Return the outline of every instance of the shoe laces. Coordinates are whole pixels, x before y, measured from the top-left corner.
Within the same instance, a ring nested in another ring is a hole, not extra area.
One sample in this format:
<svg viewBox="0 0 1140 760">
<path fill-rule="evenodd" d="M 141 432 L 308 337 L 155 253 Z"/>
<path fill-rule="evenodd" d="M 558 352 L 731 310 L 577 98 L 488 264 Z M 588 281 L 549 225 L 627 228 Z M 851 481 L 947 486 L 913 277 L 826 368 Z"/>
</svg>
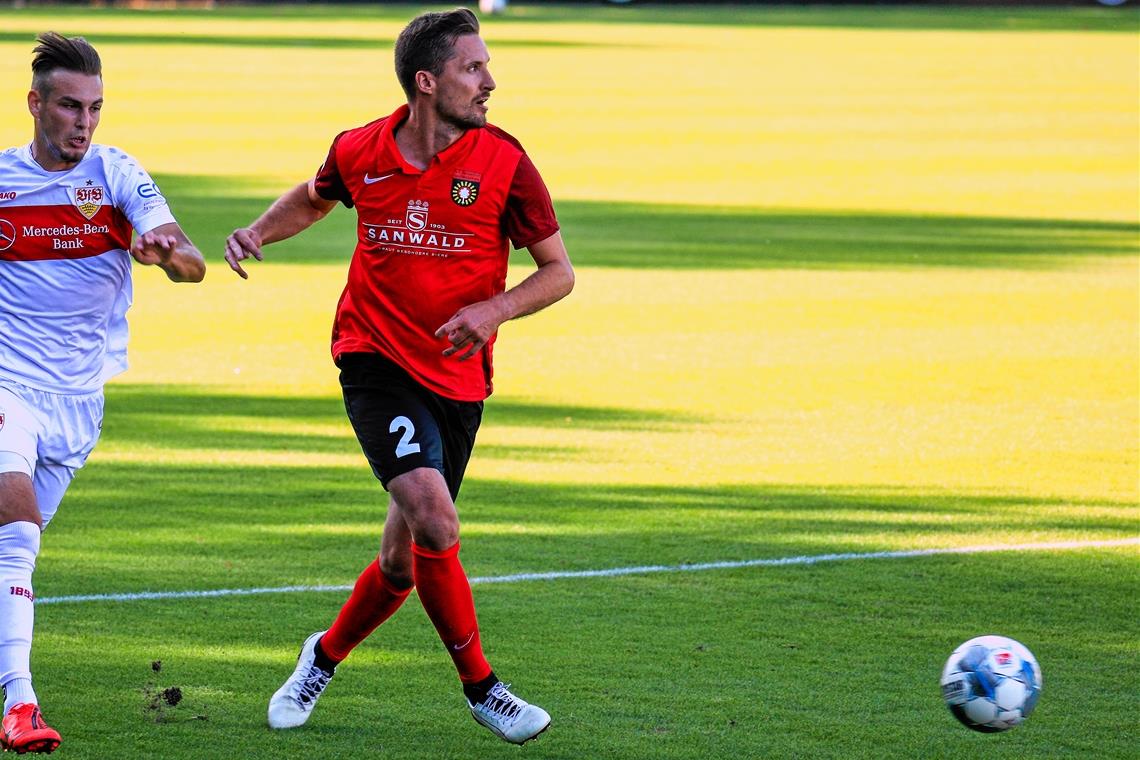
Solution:
<svg viewBox="0 0 1140 760">
<path fill-rule="evenodd" d="M 311 705 L 321 694 L 333 676 L 314 664 L 305 676 L 297 680 L 292 690 L 294 700 L 303 706 Z"/>
<path fill-rule="evenodd" d="M 523 708 L 524 703 L 509 691 L 509 685 L 499 682 L 493 686 L 482 705 L 486 711 L 493 713 L 509 723 L 516 719 Z"/>
</svg>

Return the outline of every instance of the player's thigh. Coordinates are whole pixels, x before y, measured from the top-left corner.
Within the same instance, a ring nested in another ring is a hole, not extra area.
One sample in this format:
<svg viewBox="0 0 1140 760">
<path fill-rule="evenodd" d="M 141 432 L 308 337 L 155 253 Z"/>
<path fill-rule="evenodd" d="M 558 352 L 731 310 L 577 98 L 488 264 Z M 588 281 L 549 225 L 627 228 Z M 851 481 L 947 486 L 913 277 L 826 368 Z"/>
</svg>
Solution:
<svg viewBox="0 0 1140 760">
<path fill-rule="evenodd" d="M 42 520 L 42 525 L 45 529 L 57 512 L 64 496 L 75 475 L 76 469 L 63 464 L 41 462 L 37 468 L 33 478 L 36 500 Z"/>
<path fill-rule="evenodd" d="M 104 395 L 101 391 L 90 394 L 60 397 L 57 401 L 57 422 L 51 426 L 40 450 L 41 461 L 34 479 L 37 496 L 45 527 L 56 513 L 65 493 L 78 470 L 83 467 L 96 445 L 101 435 L 104 405 Z"/>
<path fill-rule="evenodd" d="M 77 471 L 83 467 L 100 437 L 102 425 L 104 402 L 102 391 L 84 394 L 44 394 L 38 405 L 48 419 L 39 443 L 38 460 L 33 478 L 37 500 L 45 528 L 55 515 Z"/>
<path fill-rule="evenodd" d="M 37 458 L 38 439 L 42 429 L 41 419 L 25 400 L 9 389 L 0 386 L 0 525 L 18 521 L 41 522 L 32 480 Z"/>
<path fill-rule="evenodd" d="M 29 401 L 10 388 L 0 386 L 0 472 L 21 472 L 30 477 L 34 469 L 38 456 L 39 440 L 44 430 L 44 418 Z"/>
<path fill-rule="evenodd" d="M 86 394 L 48 396 L 43 405 L 49 411 L 50 417 L 40 443 L 39 456 L 40 461 L 61 465 L 73 472 L 83 467 L 99 440 L 102 428 L 104 400 L 102 391 Z"/>
<path fill-rule="evenodd" d="M 452 502 L 456 501 L 475 443 L 476 436 L 480 427 L 484 406 L 483 402 L 463 402 L 436 398 L 440 416 L 443 420 L 441 435 L 444 449 L 444 465 L 443 474 L 447 484 Z"/>
<path fill-rule="evenodd" d="M 84 394 L 54 394 L 18 385 L 0 387 L 0 472 L 10 471 L 22 473 L 28 477 L 34 496 L 35 516 L 45 527 L 56 513 L 76 471 L 83 466 L 98 440 L 101 431 L 103 411 L 103 395 L 101 391 Z M 22 513 L 29 511 L 22 507 L 16 507 Z"/>
<path fill-rule="evenodd" d="M 42 526 L 42 519 L 38 508 L 33 485 L 31 478 L 25 473 L 17 471 L 0 472 L 0 525 L 6 525 L 15 522 L 31 522 Z"/>
<path fill-rule="evenodd" d="M 431 468 L 442 473 L 444 469 L 444 449 L 439 423 L 432 411 L 430 400 L 420 388 L 379 357 L 350 355 L 342 358 L 341 381 L 347 414 L 363 451 L 374 472 L 386 489 L 393 478 L 419 468 Z"/>
</svg>

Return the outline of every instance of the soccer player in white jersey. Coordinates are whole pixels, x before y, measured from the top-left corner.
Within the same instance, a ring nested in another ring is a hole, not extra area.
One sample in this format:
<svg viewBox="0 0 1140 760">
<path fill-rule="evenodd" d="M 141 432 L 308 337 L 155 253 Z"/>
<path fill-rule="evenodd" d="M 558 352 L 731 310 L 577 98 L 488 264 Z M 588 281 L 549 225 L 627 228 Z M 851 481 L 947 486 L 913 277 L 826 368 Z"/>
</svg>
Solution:
<svg viewBox="0 0 1140 760">
<path fill-rule="evenodd" d="M 44 721 L 31 680 L 30 657 L 33 626 L 32 576 L 43 530 L 55 513 L 71 479 L 93 449 L 101 427 L 104 381 L 126 368 L 127 312 L 132 300 L 131 261 L 160 267 L 173 282 L 200 282 L 205 274 L 204 258 L 178 225 L 153 180 L 131 157 L 114 148 L 91 143 L 104 99 L 100 57 L 83 37 L 69 38 L 50 32 L 37 37 L 28 107 L 35 125 L 31 143 L 0 152 L 0 681 L 5 695 L 0 747 L 19 753 L 55 751 L 61 736 Z"/>
</svg>

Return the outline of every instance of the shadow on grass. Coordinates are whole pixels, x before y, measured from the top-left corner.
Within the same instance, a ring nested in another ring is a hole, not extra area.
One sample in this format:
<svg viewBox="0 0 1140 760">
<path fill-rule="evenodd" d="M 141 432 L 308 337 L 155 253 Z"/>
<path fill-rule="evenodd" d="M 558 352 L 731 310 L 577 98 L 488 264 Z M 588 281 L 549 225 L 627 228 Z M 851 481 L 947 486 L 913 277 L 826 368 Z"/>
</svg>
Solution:
<svg viewBox="0 0 1140 760">
<path fill-rule="evenodd" d="M 245 454 L 256 452 L 351 456 L 365 462 L 339 397 L 264 397 L 189 390 L 183 387 L 113 384 L 106 387 L 106 414 L 103 431 L 103 448 L 119 445 L 132 451 L 148 449 L 159 462 L 176 458 L 184 451 L 234 452 L 235 460 L 248 461 Z M 543 428 L 568 431 L 583 430 L 641 432 L 675 432 L 701 422 L 699 418 L 660 412 L 601 407 L 557 406 L 497 399 L 487 406 L 483 426 Z M 567 444 L 529 445 L 477 443 L 475 457 L 495 460 L 595 462 L 601 454 L 589 448 Z"/>
<path fill-rule="evenodd" d="M 576 266 L 692 270 L 805 268 L 820 269 L 857 269 L 927 267 L 960 267 L 1034 269 L 1071 265 L 1076 259 L 1092 256 L 1135 256 L 1140 253 L 1140 225 L 1131 223 L 980 217 L 784 210 L 573 201 L 557 202 L 563 233 Z M 159 180 L 181 222 L 208 257 L 218 261 L 228 231 L 251 222 L 274 198 L 260 194 L 234 196 L 233 182 L 210 178 L 164 176 Z M 347 261 L 356 243 L 355 213 L 339 207 L 330 218 L 305 233 L 269 248 L 265 263 L 311 264 Z M 530 263 L 526 252 L 513 252 L 514 262 Z"/>
<path fill-rule="evenodd" d="M 861 552 L 984 543 L 1015 543 L 1134 536 L 1131 504 L 1103 501 L 1078 502 L 1021 496 L 777 485 L 699 487 L 533 483 L 469 478 L 458 501 L 465 539 L 464 562 L 471 577 L 526 572 L 595 570 L 615 567 L 747 560 L 852 551 Z M 348 583 L 378 546 L 388 498 L 365 466 L 266 466 L 253 454 L 235 457 L 233 465 L 168 463 L 93 462 L 79 475 L 47 539 L 45 560 L 53 569 L 43 595 L 219 588 Z"/>
<path fill-rule="evenodd" d="M 168 387 L 113 384 L 107 388 L 107 414 L 101 450 L 143 454 L 144 461 L 93 460 L 78 476 L 50 532 L 46 560 L 56 563 L 43 594 L 69 594 L 309 584 L 342 584 L 355 577 L 362 559 L 376 552 L 388 498 L 364 462 L 337 398 L 249 397 Z M 536 483 L 468 477 L 458 501 L 466 543 L 465 564 L 472 576 L 785 557 L 797 555 L 984 543 L 1013 543 L 1135 534 L 1134 504 L 1105 500 L 1059 500 L 1012 494 L 976 494 L 884 488 L 842 488 L 771 484 L 696 487 L 580 482 Z M 568 430 L 576 425 L 605 430 L 654 430 L 674 424 L 666 414 L 628 410 L 553 407 L 505 401 L 494 405 L 501 417 L 488 423 Z M 572 434 L 565 445 L 476 447 L 475 456 L 517 461 L 521 477 L 534 460 L 588 461 L 592 453 L 575 448 Z M 315 458 L 303 466 L 266 463 L 266 451 L 347 455 L 346 464 Z M 204 463 L 186 462 L 183 452 L 221 452 L 221 458 Z"/>
<path fill-rule="evenodd" d="M 340 450 L 339 446 L 330 447 L 330 442 L 348 438 L 356 446 L 340 397 L 303 396 L 291 397 L 245 395 L 174 386 L 113 383 L 106 387 L 106 415 L 102 439 L 179 449 L 206 448 L 244 450 L 259 449 L 313 452 Z M 537 427 L 568 430 L 583 429 L 606 431 L 673 431 L 705 421 L 697 416 L 649 410 L 543 404 L 496 397 L 486 406 L 483 424 L 504 427 Z M 281 419 L 298 426 L 309 424 L 343 426 L 343 434 L 269 432 L 261 421 L 272 422 L 276 428 Z"/>
</svg>

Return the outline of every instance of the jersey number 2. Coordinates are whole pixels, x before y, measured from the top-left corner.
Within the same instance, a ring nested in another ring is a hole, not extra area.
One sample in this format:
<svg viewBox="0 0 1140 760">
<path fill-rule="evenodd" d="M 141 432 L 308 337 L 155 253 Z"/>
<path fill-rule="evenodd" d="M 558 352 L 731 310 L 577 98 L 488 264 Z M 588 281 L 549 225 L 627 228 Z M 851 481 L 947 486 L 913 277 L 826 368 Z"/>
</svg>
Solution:
<svg viewBox="0 0 1140 760">
<path fill-rule="evenodd" d="M 411 440 L 415 432 L 415 427 L 411 420 L 405 416 L 398 416 L 392 420 L 389 430 L 390 433 L 394 433 L 399 430 L 403 432 L 395 451 L 397 458 L 401 458 L 407 455 L 420 452 L 421 448 L 418 443 L 413 443 Z"/>
</svg>

